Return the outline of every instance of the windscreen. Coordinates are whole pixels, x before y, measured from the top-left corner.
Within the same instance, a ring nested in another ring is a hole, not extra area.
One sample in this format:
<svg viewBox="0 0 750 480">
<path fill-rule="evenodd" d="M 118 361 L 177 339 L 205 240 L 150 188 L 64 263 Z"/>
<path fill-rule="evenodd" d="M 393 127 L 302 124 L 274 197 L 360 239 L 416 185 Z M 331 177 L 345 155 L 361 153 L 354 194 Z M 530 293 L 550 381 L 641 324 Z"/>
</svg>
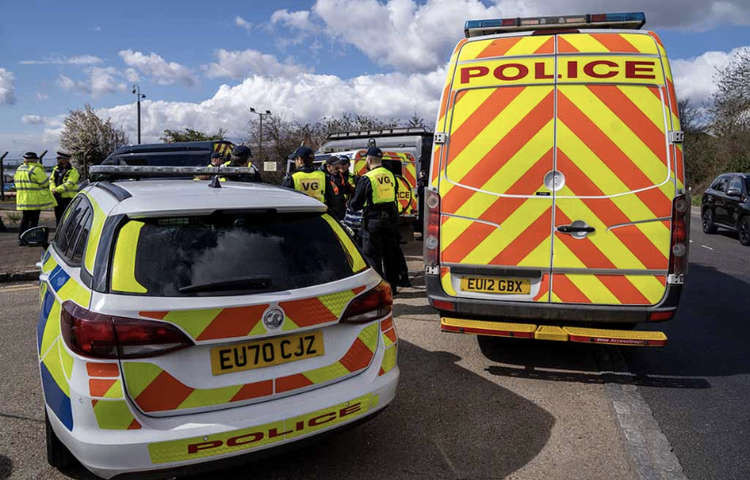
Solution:
<svg viewBox="0 0 750 480">
<path fill-rule="evenodd" d="M 351 241 L 328 215 L 312 214 L 215 214 L 210 216 L 172 217 L 155 219 L 129 220 L 120 230 L 115 248 L 111 278 L 112 292 L 137 293 L 152 296 L 202 296 L 247 294 L 303 288 L 346 278 L 364 267 L 364 262 Z"/>
</svg>

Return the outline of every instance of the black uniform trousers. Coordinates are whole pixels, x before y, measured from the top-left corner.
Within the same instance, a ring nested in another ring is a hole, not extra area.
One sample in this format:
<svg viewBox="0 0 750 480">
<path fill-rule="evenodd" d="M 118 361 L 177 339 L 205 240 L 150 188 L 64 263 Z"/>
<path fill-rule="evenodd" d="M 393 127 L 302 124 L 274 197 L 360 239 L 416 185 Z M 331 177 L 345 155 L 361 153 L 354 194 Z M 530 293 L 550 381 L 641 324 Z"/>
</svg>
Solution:
<svg viewBox="0 0 750 480">
<path fill-rule="evenodd" d="M 22 210 L 22 216 L 21 221 L 19 227 L 19 239 L 21 234 L 25 231 L 38 225 L 40 214 L 40 210 Z"/>
<path fill-rule="evenodd" d="M 399 254 L 400 249 L 397 222 L 397 217 L 386 211 L 377 211 L 373 212 L 366 212 L 363 219 L 363 227 L 360 233 L 362 240 L 363 252 L 369 263 L 384 279 L 390 283 L 394 292 L 398 284 L 400 267 Z"/>
<path fill-rule="evenodd" d="M 65 210 L 73 198 L 64 198 L 58 195 L 54 195 L 57 202 L 57 205 L 54 210 L 56 222 L 57 225 L 59 225 Z"/>
</svg>

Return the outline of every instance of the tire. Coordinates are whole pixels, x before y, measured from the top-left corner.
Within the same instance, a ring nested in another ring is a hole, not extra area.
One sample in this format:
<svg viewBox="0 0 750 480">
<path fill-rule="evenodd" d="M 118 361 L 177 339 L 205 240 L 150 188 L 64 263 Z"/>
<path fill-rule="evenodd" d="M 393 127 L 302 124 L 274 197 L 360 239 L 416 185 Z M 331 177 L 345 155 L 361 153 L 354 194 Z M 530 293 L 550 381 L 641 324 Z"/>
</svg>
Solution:
<svg viewBox="0 0 750 480">
<path fill-rule="evenodd" d="M 738 235 L 740 243 L 745 246 L 750 246 L 750 216 L 743 216 L 738 223 Z"/>
<path fill-rule="evenodd" d="M 50 465 L 59 470 L 67 469 L 76 463 L 76 460 L 69 450 L 59 439 L 52 428 L 46 412 L 45 413 L 46 452 L 47 454 L 47 460 Z"/>
<path fill-rule="evenodd" d="M 703 212 L 702 217 L 702 228 L 704 233 L 708 234 L 712 234 L 716 233 L 717 229 L 713 221 L 713 213 L 710 208 L 706 208 Z"/>
</svg>

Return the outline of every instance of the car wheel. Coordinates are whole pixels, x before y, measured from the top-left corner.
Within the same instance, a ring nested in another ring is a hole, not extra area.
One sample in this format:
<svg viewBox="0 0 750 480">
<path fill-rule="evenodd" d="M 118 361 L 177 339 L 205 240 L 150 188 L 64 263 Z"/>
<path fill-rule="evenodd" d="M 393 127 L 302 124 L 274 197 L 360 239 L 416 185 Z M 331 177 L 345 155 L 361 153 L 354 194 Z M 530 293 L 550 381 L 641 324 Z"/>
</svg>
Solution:
<svg viewBox="0 0 750 480">
<path fill-rule="evenodd" d="M 703 232 L 707 234 L 711 234 L 716 233 L 716 227 L 713 222 L 713 213 L 710 208 L 706 208 L 703 212 L 702 217 L 702 226 Z"/>
<path fill-rule="evenodd" d="M 67 447 L 59 440 L 51 426 L 47 413 L 45 411 L 45 422 L 46 444 L 47 460 L 50 465 L 58 469 L 66 469 L 73 465 L 76 461 L 76 460 Z"/>
<path fill-rule="evenodd" d="M 740 221 L 738 227 L 738 234 L 741 245 L 750 246 L 750 216 L 744 216 Z"/>
</svg>

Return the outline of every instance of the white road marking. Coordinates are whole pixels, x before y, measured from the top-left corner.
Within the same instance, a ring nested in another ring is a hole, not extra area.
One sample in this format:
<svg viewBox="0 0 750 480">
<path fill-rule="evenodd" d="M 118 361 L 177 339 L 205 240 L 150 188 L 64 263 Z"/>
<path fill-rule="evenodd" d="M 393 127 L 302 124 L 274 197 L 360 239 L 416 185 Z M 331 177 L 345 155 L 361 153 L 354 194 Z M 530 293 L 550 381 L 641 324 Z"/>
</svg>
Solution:
<svg viewBox="0 0 750 480">
<path fill-rule="evenodd" d="M 26 285 L 22 286 L 14 286 L 10 287 L 0 288 L 0 293 L 21 291 L 34 289 L 38 289 L 40 287 L 37 285 Z"/>
<path fill-rule="evenodd" d="M 639 480 L 688 480 L 667 438 L 662 431 L 649 406 L 640 393 L 636 385 L 607 382 L 605 387 L 624 438 L 626 447 L 636 471 Z M 626 363 L 619 350 L 612 348 L 598 350 L 595 354 L 601 370 L 616 372 L 619 376 L 628 371 Z"/>
<path fill-rule="evenodd" d="M 713 248 L 706 245 L 701 244 L 701 247 L 705 248 L 709 250 L 714 250 Z"/>
</svg>

